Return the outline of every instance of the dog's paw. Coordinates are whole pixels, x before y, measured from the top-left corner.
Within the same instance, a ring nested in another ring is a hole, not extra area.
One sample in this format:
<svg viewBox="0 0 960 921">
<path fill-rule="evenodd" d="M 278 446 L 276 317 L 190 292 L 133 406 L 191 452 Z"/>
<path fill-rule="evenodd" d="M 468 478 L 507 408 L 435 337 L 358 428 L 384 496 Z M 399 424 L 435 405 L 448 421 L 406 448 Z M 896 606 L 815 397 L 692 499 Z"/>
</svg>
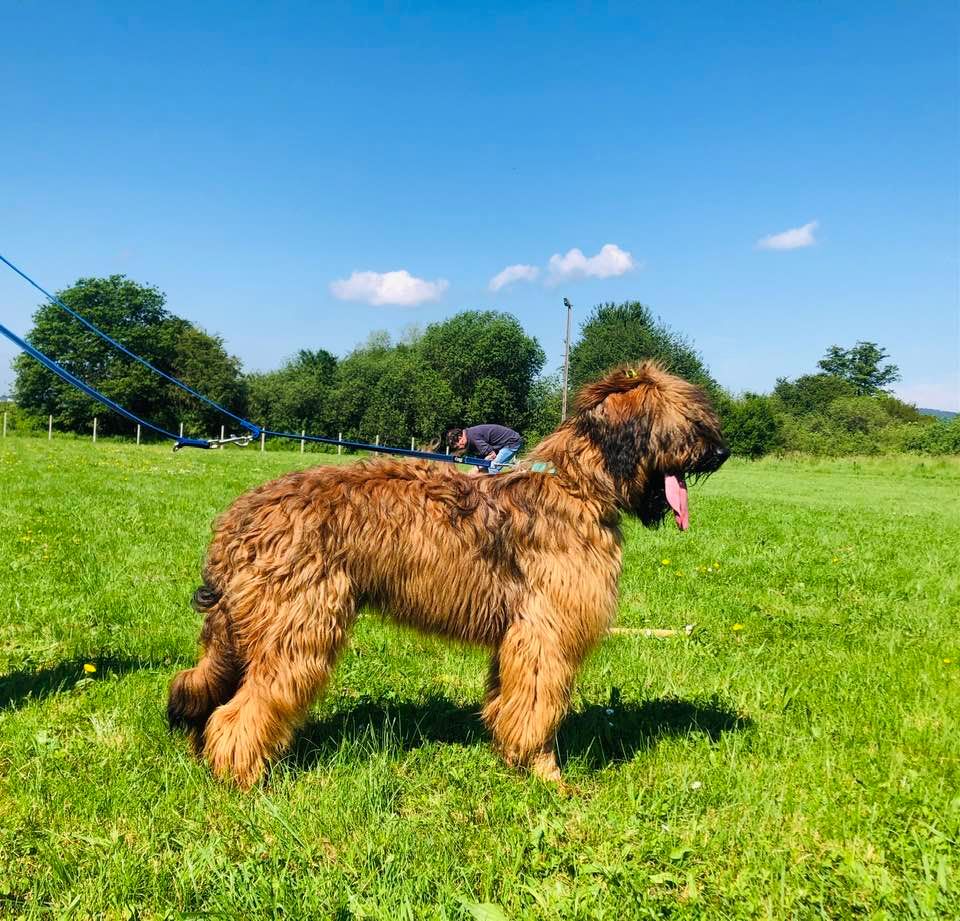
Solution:
<svg viewBox="0 0 960 921">
<path fill-rule="evenodd" d="M 264 774 L 265 760 L 263 753 L 249 741 L 230 714 L 225 712 L 226 708 L 220 708 L 207 724 L 203 754 L 214 776 L 220 780 L 235 783 L 241 790 L 248 790 L 256 784 Z"/>
<path fill-rule="evenodd" d="M 554 752 L 551 750 L 537 755 L 530 764 L 530 769 L 533 774 L 545 782 L 557 784 L 563 784 L 562 776 Z"/>
</svg>

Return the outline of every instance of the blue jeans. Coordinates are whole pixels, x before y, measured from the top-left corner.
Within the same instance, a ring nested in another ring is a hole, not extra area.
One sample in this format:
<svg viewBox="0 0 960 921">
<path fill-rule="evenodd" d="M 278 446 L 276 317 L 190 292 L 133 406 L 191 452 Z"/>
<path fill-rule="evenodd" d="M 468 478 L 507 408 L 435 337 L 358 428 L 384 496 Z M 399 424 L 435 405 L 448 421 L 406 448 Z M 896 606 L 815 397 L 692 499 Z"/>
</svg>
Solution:
<svg viewBox="0 0 960 921">
<path fill-rule="evenodd" d="M 522 446 L 519 445 L 514 447 L 505 447 L 499 450 L 495 458 L 492 462 L 488 470 L 489 474 L 495 474 L 500 472 L 503 466 L 511 461 L 517 454 Z"/>
</svg>

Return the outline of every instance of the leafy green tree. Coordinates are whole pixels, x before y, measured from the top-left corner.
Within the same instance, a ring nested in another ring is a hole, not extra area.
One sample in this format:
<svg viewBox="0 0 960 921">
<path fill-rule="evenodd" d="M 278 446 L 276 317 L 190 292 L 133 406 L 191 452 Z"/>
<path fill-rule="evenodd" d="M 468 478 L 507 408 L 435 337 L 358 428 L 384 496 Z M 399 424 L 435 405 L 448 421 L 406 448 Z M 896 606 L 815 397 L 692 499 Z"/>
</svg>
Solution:
<svg viewBox="0 0 960 921">
<path fill-rule="evenodd" d="M 435 371 L 446 383 L 457 402 L 458 421 L 467 424 L 494 422 L 517 427 L 526 415 L 532 382 L 543 366 L 545 355 L 536 339 L 527 335 L 517 320 L 511 315 L 494 311 L 464 311 L 447 320 L 429 325 L 415 345 L 416 352 L 425 365 Z"/>
<path fill-rule="evenodd" d="M 562 398 L 562 387 L 561 378 L 559 373 L 538 377 L 532 384 L 528 400 L 528 411 L 519 430 L 524 435 L 526 446 L 531 447 L 538 441 L 557 428 L 561 420 Z"/>
<path fill-rule="evenodd" d="M 330 393 L 331 420 L 336 429 L 353 438 L 360 438 L 362 421 L 366 413 L 370 396 L 391 363 L 394 353 L 387 334 L 372 333 L 365 344 L 359 346 L 338 363 L 334 385 Z"/>
<path fill-rule="evenodd" d="M 756 459 L 769 453 L 779 447 L 781 439 L 781 427 L 770 398 L 766 396 L 748 393 L 738 400 L 724 400 L 720 408 L 723 422 L 723 432 L 732 453 L 736 455 Z"/>
<path fill-rule="evenodd" d="M 856 396 L 857 392 L 853 384 L 846 380 L 831 374 L 800 375 L 794 382 L 782 377 L 778 379 L 774 388 L 773 395 L 784 411 L 793 415 L 805 415 L 822 413 L 830 403 L 839 398 Z"/>
<path fill-rule="evenodd" d="M 518 427 L 520 416 L 514 411 L 515 404 L 506 388 L 499 380 L 491 378 L 480 378 L 468 402 L 463 416 L 465 425 L 478 424 L 482 422 L 495 422 L 508 425 L 511 421 L 513 426 Z"/>
<path fill-rule="evenodd" d="M 14 402 L 4 397 L 0 397 L 0 416 L 6 414 L 7 432 L 20 434 L 29 433 L 38 433 L 43 430 L 40 421 L 37 417 L 28 415 Z"/>
<path fill-rule="evenodd" d="M 322 348 L 314 351 L 303 349 L 280 368 L 270 372 L 250 374 L 248 378 L 250 414 L 255 421 L 278 430 L 297 432 L 306 430 L 308 434 L 328 434 L 328 428 L 332 423 L 332 395 L 336 382 L 337 358 Z"/>
<path fill-rule="evenodd" d="M 890 385 L 900 379 L 899 367 L 891 363 L 882 364 L 889 354 L 874 342 L 858 341 L 853 348 L 847 349 L 832 345 L 817 365 L 821 370 L 847 381 L 855 387 L 857 395 L 870 395 L 886 391 Z"/>
<path fill-rule="evenodd" d="M 154 287 L 139 284 L 119 274 L 104 278 L 83 278 L 59 294 L 60 299 L 120 343 L 171 376 L 176 377 L 240 415 L 246 411 L 239 362 L 226 354 L 222 342 L 166 310 L 164 294 Z M 220 415 L 100 339 L 52 302 L 38 307 L 28 341 L 63 365 L 70 372 L 136 414 L 173 432 L 182 420 L 187 430 L 202 434 L 218 432 Z M 94 414 L 100 416 L 100 430 L 106 434 L 117 432 L 128 433 L 132 423 L 108 410 L 24 354 L 15 358 L 15 398 L 26 414 L 41 420 L 53 414 L 56 427 L 74 431 L 88 431 Z"/>
<path fill-rule="evenodd" d="M 851 381 L 832 373 L 818 373 L 799 377 L 794 381 L 780 378 L 770 399 L 781 424 L 781 446 L 787 450 L 836 456 L 858 453 L 869 454 L 885 451 L 903 450 L 909 440 L 914 437 L 914 427 L 924 425 L 925 421 L 917 409 L 886 393 L 876 392 L 871 395 L 859 395 L 857 386 Z"/>
<path fill-rule="evenodd" d="M 617 304 L 608 302 L 596 306 L 581 327 L 579 339 L 570 351 L 570 383 L 572 391 L 600 376 L 611 367 L 646 359 L 659 360 L 669 371 L 707 388 L 715 395 L 719 388 L 709 374 L 700 356 L 686 339 L 653 316 L 649 308 L 638 301 Z"/>
<path fill-rule="evenodd" d="M 409 354 L 395 353 L 369 396 L 367 408 L 361 421 L 360 434 L 366 440 L 371 441 L 379 434 L 381 443 L 407 447 L 407 439 L 412 436 L 419 442 L 430 441 L 437 437 L 451 421 L 455 402 L 448 386 L 436 372 L 421 365 Z"/>
<path fill-rule="evenodd" d="M 936 455 L 951 454 L 960 455 L 960 414 L 947 420 L 937 419 L 922 425 L 911 426 L 912 431 L 906 442 L 907 450 Z"/>
<path fill-rule="evenodd" d="M 247 387 L 239 359 L 228 354 L 220 337 L 210 335 L 187 321 L 173 316 L 169 324 L 174 330 L 173 356 L 172 363 L 174 377 L 223 406 L 240 415 L 247 413 Z M 239 433 L 241 429 L 236 422 L 226 417 L 218 410 L 179 388 L 162 381 L 160 386 L 168 393 L 173 419 L 168 418 L 171 424 L 184 422 L 185 431 L 217 436 L 221 425 L 229 432 Z"/>
<path fill-rule="evenodd" d="M 168 371 L 173 341 L 172 331 L 164 327 L 170 317 L 163 307 L 163 296 L 157 289 L 138 285 L 122 276 L 113 276 L 107 279 L 82 278 L 72 287 L 58 294 L 62 300 L 132 350 Z M 54 304 L 45 303 L 35 312 L 33 328 L 27 338 L 34 346 L 50 355 L 72 373 L 116 400 L 136 395 L 136 404 L 127 407 L 138 414 L 155 407 L 156 395 L 145 388 L 141 368 L 105 343 Z M 53 415 L 56 427 L 76 431 L 88 428 L 94 414 L 105 416 L 107 411 L 97 403 L 23 353 L 14 360 L 14 396 L 24 411 L 33 416 Z M 121 419 L 115 422 L 128 430 L 129 422 Z"/>
<path fill-rule="evenodd" d="M 825 408 L 824 415 L 846 433 L 867 435 L 875 433 L 890 424 L 890 418 L 885 411 L 882 404 L 868 396 L 840 397 L 833 401 Z"/>
<path fill-rule="evenodd" d="M 432 441 L 448 426 L 457 420 L 459 405 L 446 381 L 434 370 L 423 363 L 415 348 L 402 344 L 391 346 L 387 337 L 374 336 L 339 363 L 331 399 L 332 427 L 348 436 L 371 442 L 379 435 L 382 444 L 405 446 L 411 435 L 421 442 Z"/>
<path fill-rule="evenodd" d="M 916 406 L 904 402 L 889 394 L 879 393 L 872 398 L 879 404 L 890 419 L 904 423 L 924 423 L 928 417 L 919 412 Z"/>
</svg>

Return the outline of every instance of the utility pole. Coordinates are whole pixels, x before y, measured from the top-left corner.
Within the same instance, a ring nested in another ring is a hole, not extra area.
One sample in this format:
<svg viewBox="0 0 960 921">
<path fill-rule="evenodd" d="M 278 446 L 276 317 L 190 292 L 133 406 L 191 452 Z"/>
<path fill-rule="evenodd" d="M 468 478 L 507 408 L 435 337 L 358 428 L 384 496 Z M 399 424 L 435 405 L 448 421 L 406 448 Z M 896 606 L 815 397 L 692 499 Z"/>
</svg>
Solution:
<svg viewBox="0 0 960 921">
<path fill-rule="evenodd" d="M 569 300 L 565 296 L 563 303 L 567 309 L 566 320 L 566 331 L 564 357 L 562 406 L 561 421 L 565 420 L 567 413 L 568 383 L 569 350 L 570 338 L 570 331 L 572 311 L 572 306 Z"/>
</svg>

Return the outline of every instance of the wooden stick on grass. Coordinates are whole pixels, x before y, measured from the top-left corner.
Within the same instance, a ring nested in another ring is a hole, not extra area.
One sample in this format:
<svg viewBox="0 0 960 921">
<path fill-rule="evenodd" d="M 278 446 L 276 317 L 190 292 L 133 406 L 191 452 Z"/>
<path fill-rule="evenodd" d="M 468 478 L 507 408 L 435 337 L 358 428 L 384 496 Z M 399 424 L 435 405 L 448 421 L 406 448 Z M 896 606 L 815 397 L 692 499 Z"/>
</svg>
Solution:
<svg viewBox="0 0 960 921">
<path fill-rule="evenodd" d="M 687 624 L 682 629 L 664 628 L 642 628 L 620 627 L 611 627 L 608 632 L 613 635 L 630 635 L 643 636 L 649 638 L 664 638 L 683 635 L 690 636 L 695 628 L 695 624 Z"/>
</svg>

